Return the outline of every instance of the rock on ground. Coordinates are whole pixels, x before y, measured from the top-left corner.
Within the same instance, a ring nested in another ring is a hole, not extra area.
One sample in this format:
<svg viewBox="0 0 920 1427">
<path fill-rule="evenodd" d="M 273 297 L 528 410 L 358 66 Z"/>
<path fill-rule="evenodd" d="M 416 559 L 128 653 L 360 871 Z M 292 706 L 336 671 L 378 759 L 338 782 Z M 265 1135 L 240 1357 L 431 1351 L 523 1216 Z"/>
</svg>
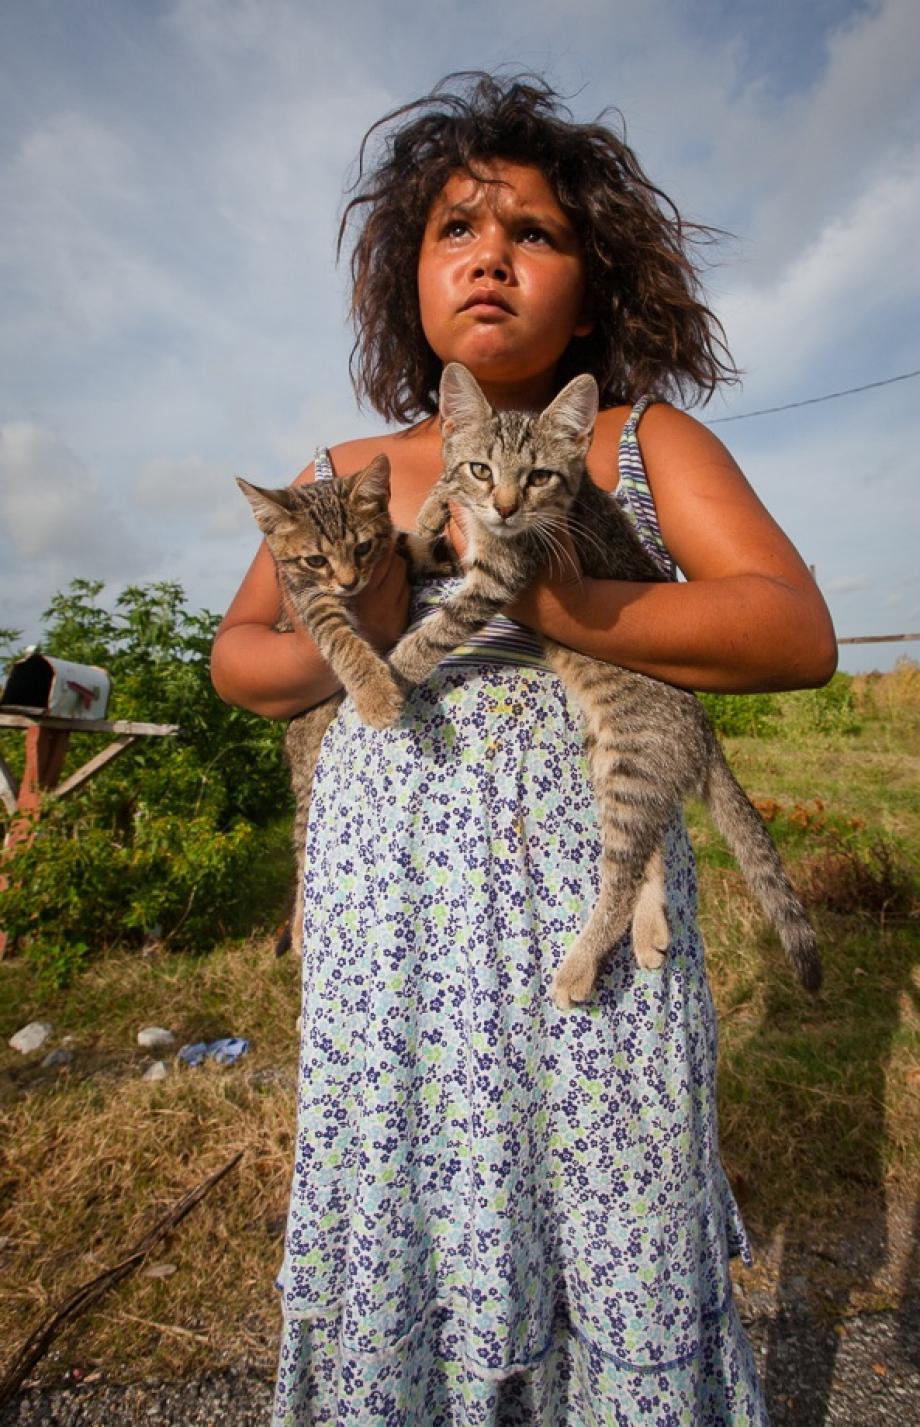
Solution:
<svg viewBox="0 0 920 1427">
<path fill-rule="evenodd" d="M 147 1049 L 166 1049 L 175 1044 L 175 1036 L 170 1030 L 155 1026 L 147 1026 L 138 1031 L 137 1042 L 140 1047 Z"/>
<path fill-rule="evenodd" d="M 48 1023 L 35 1021 L 24 1026 L 12 1036 L 8 1042 L 11 1048 L 22 1054 L 27 1054 L 40 1048 L 52 1033 L 52 1026 Z"/>
</svg>

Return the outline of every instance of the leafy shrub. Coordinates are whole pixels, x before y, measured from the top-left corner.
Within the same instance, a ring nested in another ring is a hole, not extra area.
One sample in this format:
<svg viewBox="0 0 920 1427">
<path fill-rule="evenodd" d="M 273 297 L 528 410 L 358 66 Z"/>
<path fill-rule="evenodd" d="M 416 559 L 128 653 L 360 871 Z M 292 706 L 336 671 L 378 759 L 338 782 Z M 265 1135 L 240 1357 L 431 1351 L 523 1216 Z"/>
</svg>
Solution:
<svg viewBox="0 0 920 1427">
<path fill-rule="evenodd" d="M 852 676 L 838 671 L 828 684 L 821 688 L 792 691 L 775 696 L 778 720 L 776 730 L 778 734 L 796 739 L 813 734 L 830 736 L 855 734 L 860 729 L 861 721 L 853 688 Z"/>
<path fill-rule="evenodd" d="M 112 944 L 140 944 L 151 932 L 177 946 L 203 949 L 231 931 L 245 931 L 278 893 L 278 858 L 265 859 L 262 849 L 279 844 L 273 828 L 289 806 L 289 785 L 280 750 L 282 726 L 224 705 L 211 688 L 209 652 L 218 617 L 207 612 L 189 613 L 181 586 L 171 583 L 127 587 L 108 610 L 100 604 L 102 582 L 76 580 L 53 600 L 45 615 L 41 651 L 106 668 L 113 682 L 108 718 L 180 724 L 180 737 L 144 738 L 67 800 L 47 800 L 32 845 L 17 845 L 4 868 L 11 881 L 3 900 L 3 926 L 60 983 L 93 951 Z M 109 742 L 109 735 L 80 734 L 72 739 L 65 774 Z M 7 734 L 2 744 L 8 763 L 21 763 L 21 735 Z"/>
<path fill-rule="evenodd" d="M 772 732 L 778 715 L 775 695 L 765 693 L 755 694 L 725 694 L 703 693 L 700 697 L 717 732 L 722 736 L 759 736 Z"/>
<path fill-rule="evenodd" d="M 861 726 L 860 709 L 854 692 L 852 676 L 837 672 L 828 684 L 821 688 L 771 694 L 700 694 L 701 699 L 717 732 L 723 737 L 769 736 L 799 739 L 815 733 L 829 736 L 854 734 Z"/>
</svg>

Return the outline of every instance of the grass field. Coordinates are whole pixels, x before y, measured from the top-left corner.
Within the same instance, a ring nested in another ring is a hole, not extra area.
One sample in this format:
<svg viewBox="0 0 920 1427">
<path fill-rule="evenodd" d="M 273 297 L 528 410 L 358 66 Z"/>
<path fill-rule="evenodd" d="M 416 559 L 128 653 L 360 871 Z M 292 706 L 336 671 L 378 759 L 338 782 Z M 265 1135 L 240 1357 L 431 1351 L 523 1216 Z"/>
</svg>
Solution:
<svg viewBox="0 0 920 1427">
<path fill-rule="evenodd" d="M 43 993 L 28 962 L 0 963 L 0 1145 L 0 1343 L 12 1347 L 73 1287 L 118 1260 L 174 1201 L 242 1149 L 243 1161 L 139 1270 L 69 1329 L 36 1372 L 39 1379 L 56 1379 L 72 1364 L 125 1378 L 184 1375 L 229 1362 L 272 1371 L 279 1325 L 271 1280 L 279 1262 L 290 1169 L 296 1077 L 297 970 L 291 958 L 274 959 L 268 933 L 197 959 L 161 952 L 104 956 L 65 991 Z M 720 1023 L 720 1097 L 723 1158 L 750 1227 L 766 1243 L 783 1234 L 815 1241 L 853 1218 L 878 1219 L 892 1198 L 908 1203 L 920 1182 L 920 983 L 917 978 L 920 731 L 920 670 L 907 664 L 898 674 L 859 680 L 857 732 L 795 735 L 807 695 L 786 697 L 785 727 L 775 737 L 730 739 L 726 749 L 742 782 L 760 804 L 812 911 L 822 944 L 827 984 L 816 999 L 799 992 L 706 816 L 692 809 L 690 822 L 699 855 L 703 927 Z M 171 1027 L 182 1042 L 233 1033 L 250 1037 L 252 1050 L 236 1067 L 175 1073 L 157 1084 L 139 1078 L 151 1056 L 136 1047 L 136 1029 L 149 1023 Z M 10 1033 L 33 1018 L 54 1024 L 53 1047 L 69 1036 L 76 1058 L 66 1070 L 41 1070 L 43 1051 L 24 1058 L 6 1047 Z"/>
</svg>

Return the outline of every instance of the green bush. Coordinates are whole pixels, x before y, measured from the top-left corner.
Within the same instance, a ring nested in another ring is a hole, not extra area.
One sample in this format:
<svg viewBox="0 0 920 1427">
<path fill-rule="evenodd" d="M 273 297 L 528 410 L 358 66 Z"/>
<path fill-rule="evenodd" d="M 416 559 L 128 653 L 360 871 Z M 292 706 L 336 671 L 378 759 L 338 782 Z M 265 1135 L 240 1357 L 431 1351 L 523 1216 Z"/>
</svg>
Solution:
<svg viewBox="0 0 920 1427">
<path fill-rule="evenodd" d="M 793 691 L 776 696 L 779 719 L 776 732 L 795 738 L 817 733 L 830 736 L 855 734 L 860 729 L 861 721 L 853 688 L 852 676 L 838 671 L 828 684 L 821 688 Z"/>
<path fill-rule="evenodd" d="M 76 793 L 63 800 L 47 799 L 33 844 L 16 847 L 4 868 L 11 881 L 3 900 L 3 926 L 54 981 L 63 982 L 94 952 L 109 945 L 138 945 L 152 934 L 178 947 L 204 949 L 229 933 L 245 931 L 272 907 L 287 874 L 287 859 L 279 868 L 277 824 L 290 806 L 289 784 L 281 753 L 282 726 L 222 704 L 209 683 L 209 652 L 218 617 L 207 612 L 189 613 L 181 587 L 173 583 L 127 587 L 108 610 L 100 602 L 102 583 L 78 580 L 54 599 L 45 615 L 41 652 L 107 668 L 113 682 L 108 718 L 181 725 L 179 737 L 143 738 Z M 109 734 L 73 736 L 64 775 L 109 742 Z M 8 763 L 21 766 L 21 735 L 4 732 L 2 748 Z"/>
<path fill-rule="evenodd" d="M 777 704 L 775 695 L 765 693 L 744 695 L 704 693 L 700 697 L 717 732 L 722 736 L 760 736 L 772 732 L 777 718 Z"/>
<path fill-rule="evenodd" d="M 701 694 L 701 699 L 717 732 L 722 736 L 771 736 L 797 739 L 815 733 L 832 736 L 853 734 L 859 730 L 861 721 L 851 675 L 837 672 L 825 687 L 773 694 Z"/>
</svg>

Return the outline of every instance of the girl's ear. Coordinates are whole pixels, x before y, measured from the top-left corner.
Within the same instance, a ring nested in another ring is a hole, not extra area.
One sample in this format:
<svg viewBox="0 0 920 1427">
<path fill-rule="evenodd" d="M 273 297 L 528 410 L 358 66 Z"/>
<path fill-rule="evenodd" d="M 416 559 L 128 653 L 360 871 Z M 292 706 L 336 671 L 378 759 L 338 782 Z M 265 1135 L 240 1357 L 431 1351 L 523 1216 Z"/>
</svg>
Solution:
<svg viewBox="0 0 920 1427">
<path fill-rule="evenodd" d="M 381 452 L 367 466 L 350 478 L 352 483 L 348 498 L 352 501 L 360 500 L 365 502 L 369 501 L 384 506 L 388 504 L 390 495 L 390 463 L 386 455 Z"/>
<path fill-rule="evenodd" d="M 251 505 L 256 521 L 265 535 L 275 533 L 280 527 L 291 525 L 290 516 L 294 508 L 294 503 L 290 490 L 286 488 L 274 490 L 263 489 L 253 485 L 242 478 L 237 477 L 237 484 Z"/>
<path fill-rule="evenodd" d="M 549 430 L 562 435 L 574 443 L 584 453 L 590 445 L 598 413 L 599 395 L 596 380 L 589 374 L 581 374 L 568 383 L 539 417 L 539 425 L 544 431 Z"/>
<path fill-rule="evenodd" d="M 482 425 L 492 415 L 492 409 L 472 374 L 461 363 L 451 362 L 444 367 L 440 383 L 439 400 L 442 436 L 451 436 L 458 427 Z"/>
</svg>

